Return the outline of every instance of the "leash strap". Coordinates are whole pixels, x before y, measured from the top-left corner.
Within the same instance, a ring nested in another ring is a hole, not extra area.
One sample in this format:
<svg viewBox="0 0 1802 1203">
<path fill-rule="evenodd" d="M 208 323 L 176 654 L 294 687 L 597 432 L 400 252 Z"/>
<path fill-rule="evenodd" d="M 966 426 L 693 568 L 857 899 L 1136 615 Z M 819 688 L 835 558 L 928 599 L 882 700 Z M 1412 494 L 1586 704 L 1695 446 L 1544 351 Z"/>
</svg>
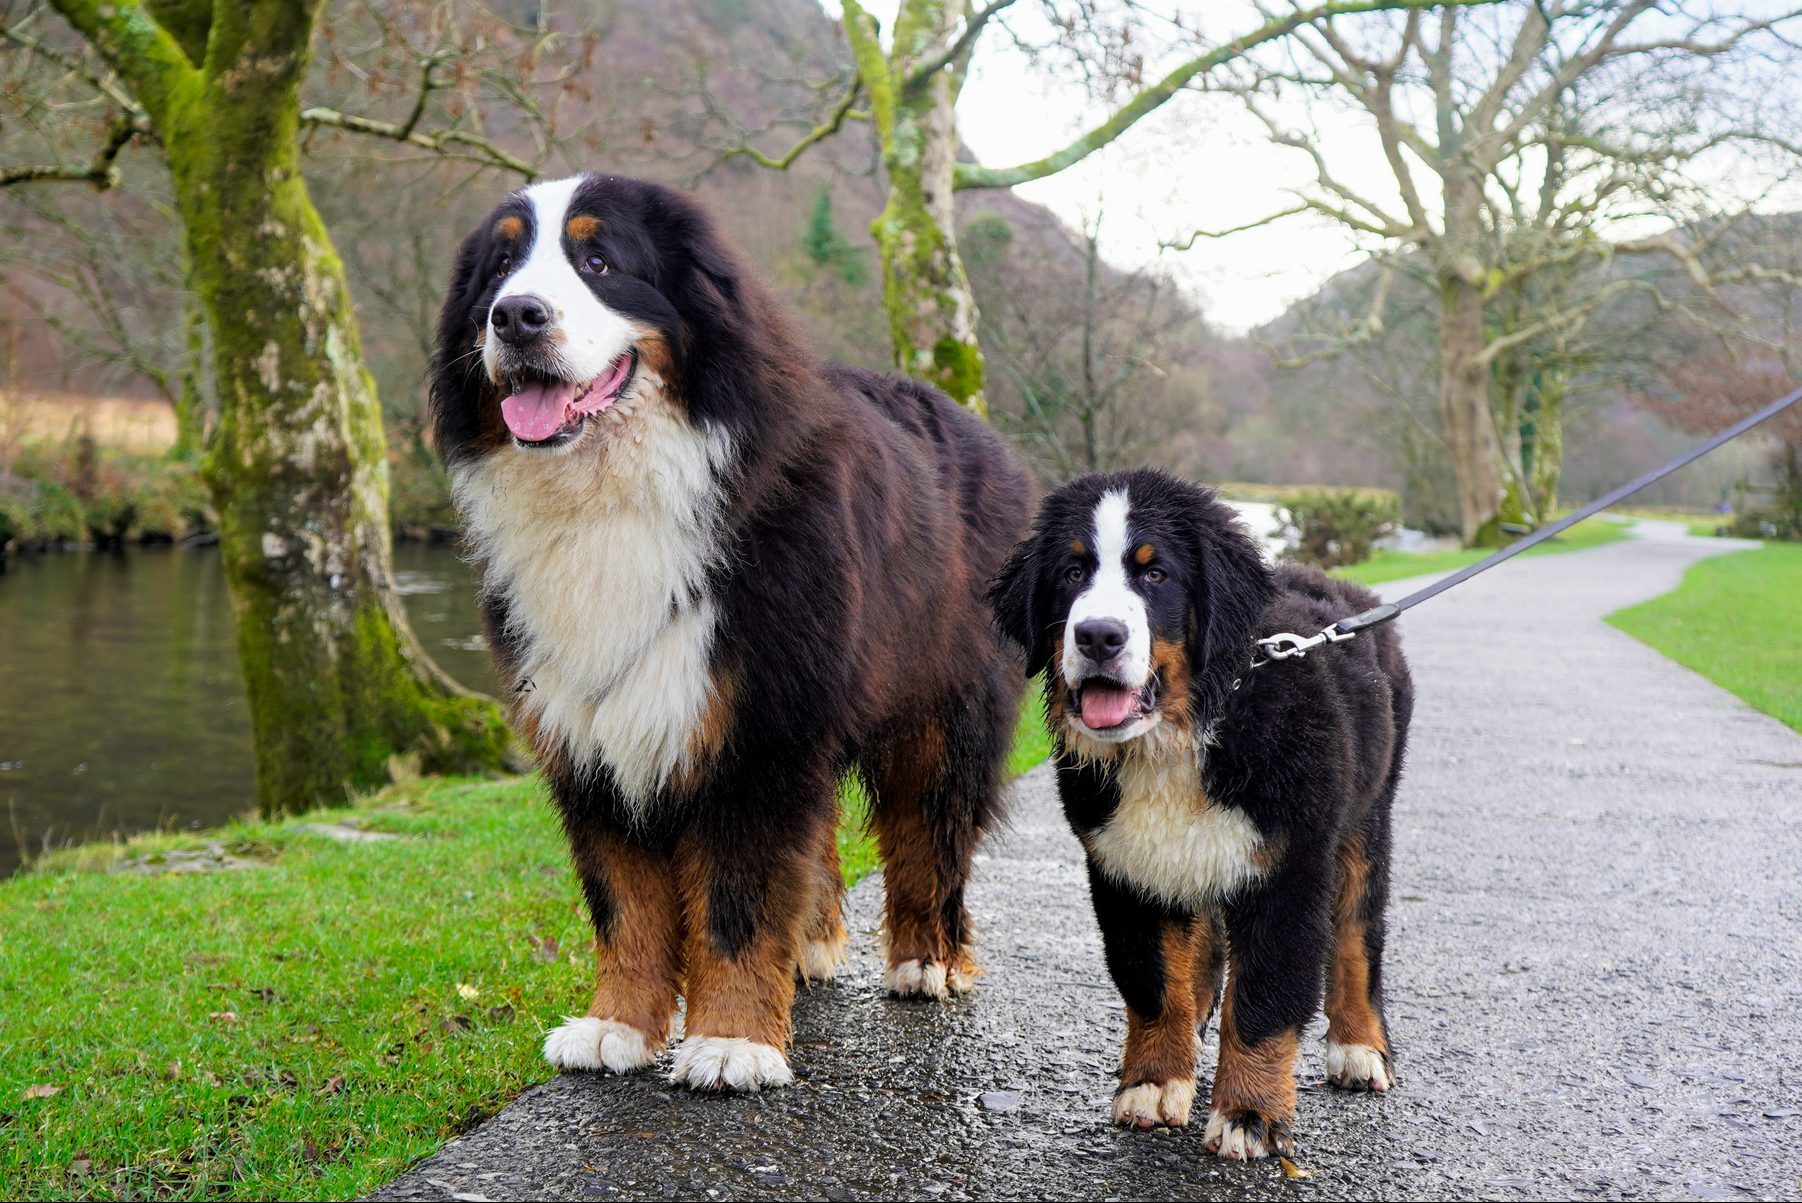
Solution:
<svg viewBox="0 0 1802 1203">
<path fill-rule="evenodd" d="M 1563 518 L 1512 543 L 1481 560 L 1412 593 L 1394 603 L 1387 603 L 1338 621 L 1309 638 L 1286 632 L 1257 640 L 1263 658 L 1253 658 L 1254 669 L 1270 661 L 1302 656 L 1319 645 L 1346 641 L 1363 630 L 1394 620 L 1403 612 L 1559 534 L 1575 524 L 1615 504 L 1743 434 L 1801 401 L 1802 388 L 1798 388 L 1661 466 L 1612 491 Z"/>
</svg>

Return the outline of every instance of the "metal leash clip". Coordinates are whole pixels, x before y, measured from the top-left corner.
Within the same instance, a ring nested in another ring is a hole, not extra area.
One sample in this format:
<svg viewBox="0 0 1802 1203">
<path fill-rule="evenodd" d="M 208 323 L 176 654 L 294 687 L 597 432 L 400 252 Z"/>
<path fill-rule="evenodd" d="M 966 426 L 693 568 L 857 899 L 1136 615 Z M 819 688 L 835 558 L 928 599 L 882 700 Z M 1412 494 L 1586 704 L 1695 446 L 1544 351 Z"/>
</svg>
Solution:
<svg viewBox="0 0 1802 1203">
<path fill-rule="evenodd" d="M 1341 632 L 1336 625 L 1326 627 L 1313 637 L 1304 637 L 1291 633 L 1281 633 L 1257 640 L 1259 648 L 1266 654 L 1263 659 L 1253 659 L 1252 666 L 1253 670 L 1271 661 L 1305 656 L 1312 649 L 1326 643 L 1338 643 L 1354 638 L 1355 632 Z"/>
</svg>

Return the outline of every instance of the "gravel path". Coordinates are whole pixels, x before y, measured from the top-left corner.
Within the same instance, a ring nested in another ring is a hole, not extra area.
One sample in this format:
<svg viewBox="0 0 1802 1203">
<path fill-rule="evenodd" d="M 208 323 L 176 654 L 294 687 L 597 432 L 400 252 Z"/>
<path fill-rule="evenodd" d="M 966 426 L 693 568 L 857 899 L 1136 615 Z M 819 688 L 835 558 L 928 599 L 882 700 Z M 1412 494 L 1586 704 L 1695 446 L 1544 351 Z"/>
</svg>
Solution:
<svg viewBox="0 0 1802 1203">
<path fill-rule="evenodd" d="M 1599 621 L 1604 613 L 1673 588 L 1686 565 L 1736 545 L 1642 523 L 1641 538 L 1580 553 L 1516 561 L 1412 612 L 1402 621 L 1420 695 L 1410 768 L 1398 806 L 1388 1005 L 1402 1082 L 1389 1097 L 1340 1096 L 1324 1090 L 1318 1042 L 1304 1046 L 1299 1132 L 1310 1183 L 1286 1183 L 1273 1166 L 1225 1167 L 1203 1153 L 1199 1129 L 1134 1135 L 1105 1126 L 1124 1015 L 1104 972 L 1075 842 L 1063 824 L 1044 768 L 1017 784 L 1012 830 L 991 845 L 972 892 L 988 976 L 972 997 L 941 1008 L 883 1000 L 873 939 L 880 885 L 868 880 L 849 896 L 856 955 L 849 975 L 800 1002 L 793 1088 L 758 1098 L 705 1099 L 675 1093 L 659 1080 L 567 1075 L 544 1085 L 377 1194 L 377 1198 L 1294 1198 L 1782 1198 L 1802 1187 L 1802 737 Z"/>
</svg>

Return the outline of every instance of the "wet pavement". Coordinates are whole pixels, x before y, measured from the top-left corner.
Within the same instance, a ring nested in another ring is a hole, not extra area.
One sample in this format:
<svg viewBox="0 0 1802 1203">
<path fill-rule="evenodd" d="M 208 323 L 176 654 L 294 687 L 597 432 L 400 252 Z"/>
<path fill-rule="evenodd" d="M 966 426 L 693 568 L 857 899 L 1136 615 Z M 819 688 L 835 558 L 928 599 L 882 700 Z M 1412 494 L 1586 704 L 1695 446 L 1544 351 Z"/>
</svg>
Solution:
<svg viewBox="0 0 1802 1203">
<path fill-rule="evenodd" d="M 1286 1181 L 1275 1165 L 1223 1166 L 1203 1152 L 1200 1129 L 1129 1134 L 1105 1124 L 1125 1016 L 1104 971 L 1076 844 L 1063 824 L 1044 768 L 1017 783 L 1012 828 L 990 845 L 971 892 L 987 974 L 973 995 L 944 1006 L 883 999 L 874 940 L 880 882 L 871 878 L 849 895 L 854 961 L 841 981 L 817 988 L 798 1003 L 794 1087 L 761 1096 L 708 1099 L 674 1091 L 660 1079 L 566 1075 L 545 1084 L 378 1193 L 376 1198 L 1365 1198 L 1795 1198 L 1802 1186 L 1802 737 L 1599 621 L 1601 614 L 1671 589 L 1690 562 L 1733 546 L 1644 523 L 1648 537 L 1580 553 L 1515 561 L 1412 612 L 1402 622 L 1421 698 L 1410 765 L 1398 805 L 1388 996 L 1401 1083 L 1388 1097 L 1344 1096 L 1324 1089 L 1318 1026 L 1303 1048 L 1298 1129 L 1308 1181 Z M 546 1023 L 577 1000 L 546 1000 Z"/>
</svg>

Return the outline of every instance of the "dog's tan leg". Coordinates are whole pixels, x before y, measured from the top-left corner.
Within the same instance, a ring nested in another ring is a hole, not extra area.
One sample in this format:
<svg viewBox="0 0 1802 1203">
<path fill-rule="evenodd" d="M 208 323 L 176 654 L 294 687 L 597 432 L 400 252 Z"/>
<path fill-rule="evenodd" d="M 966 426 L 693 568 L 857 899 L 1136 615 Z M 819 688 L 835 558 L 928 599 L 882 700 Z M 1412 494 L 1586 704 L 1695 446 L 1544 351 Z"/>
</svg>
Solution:
<svg viewBox="0 0 1802 1203">
<path fill-rule="evenodd" d="M 819 827 L 831 827 L 824 814 L 797 846 L 763 841 L 729 849 L 719 841 L 692 835 L 682 840 L 677 853 L 677 876 L 683 911 L 686 1017 L 684 1038 L 677 1050 L 670 1080 L 694 1089 L 752 1091 L 789 1084 L 793 1077 L 785 1053 L 790 1040 L 797 954 L 816 892 Z"/>
<path fill-rule="evenodd" d="M 1205 991 L 1199 979 L 1208 933 L 1201 918 L 1164 920 L 1156 938 L 1156 956 L 1161 964 L 1161 994 L 1154 1011 L 1128 994 L 1127 1029 L 1120 1079 L 1113 1106 L 1113 1122 L 1139 1128 L 1182 1125 L 1188 1122 L 1196 1087 L 1196 1051 L 1200 996 Z"/>
<path fill-rule="evenodd" d="M 667 1043 L 681 973 L 681 914 L 668 858 L 639 847 L 617 834 L 571 830 L 572 848 L 596 930 L 594 995 L 585 1017 L 571 1017 L 547 1035 L 543 1051 L 548 1061 L 562 1069 L 601 1070 L 624 1073 L 645 1067 Z"/>
<path fill-rule="evenodd" d="M 844 964 L 848 939 L 842 918 L 843 881 L 838 851 L 836 825 L 828 824 L 823 827 L 818 841 L 819 853 L 808 865 L 811 903 L 807 909 L 796 963 L 796 972 L 804 982 L 831 980 Z"/>
<path fill-rule="evenodd" d="M 1287 1028 L 1251 1041 L 1246 1040 L 1237 1014 L 1243 1006 L 1244 978 L 1235 959 L 1221 1009 L 1219 1056 L 1212 1095 L 1205 1147 L 1226 1160 L 1252 1160 L 1276 1154 L 1294 1155 L 1293 1129 L 1296 1108 L 1295 1063 L 1299 1042 L 1300 1028 Z"/>
<path fill-rule="evenodd" d="M 1327 979 L 1325 1010 L 1328 1020 L 1326 1063 L 1328 1082 L 1345 1089 L 1387 1091 L 1393 1080 L 1377 975 L 1373 970 L 1368 914 L 1371 868 L 1363 834 L 1353 831 L 1338 848 L 1338 884 L 1334 907 L 1334 946 Z"/>
</svg>

